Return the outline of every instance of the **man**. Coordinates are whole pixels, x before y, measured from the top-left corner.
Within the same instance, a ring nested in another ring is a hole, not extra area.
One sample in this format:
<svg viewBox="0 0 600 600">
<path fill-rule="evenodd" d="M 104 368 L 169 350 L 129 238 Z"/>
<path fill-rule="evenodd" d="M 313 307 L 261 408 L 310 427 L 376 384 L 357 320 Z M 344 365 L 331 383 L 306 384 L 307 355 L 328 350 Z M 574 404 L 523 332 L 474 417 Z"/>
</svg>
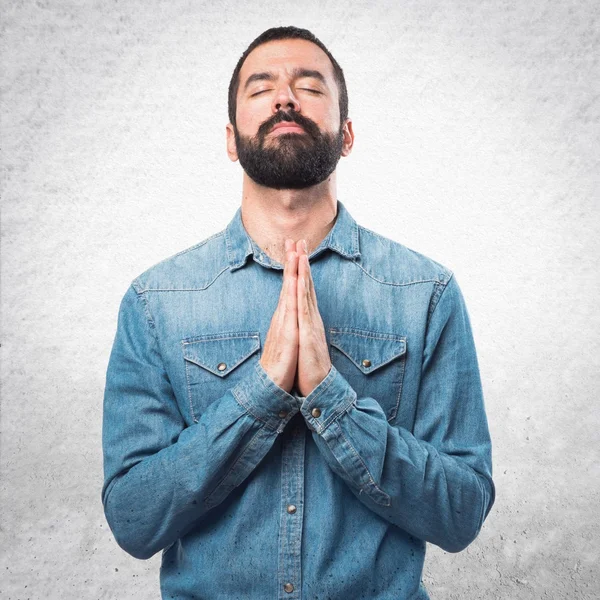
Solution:
<svg viewBox="0 0 600 600">
<path fill-rule="evenodd" d="M 354 139 L 343 72 L 323 44 L 306 30 L 283 26 L 266 31 L 253 42 L 239 60 L 230 84 L 227 153 L 244 167 L 242 204 L 226 229 L 155 265 L 134 280 L 121 303 L 115 340 L 108 367 L 104 405 L 103 441 L 105 472 L 102 499 L 107 520 L 119 545 L 135 558 L 146 559 L 162 551 L 160 581 L 163 598 L 184 599 L 421 599 L 429 597 L 421 581 L 426 541 L 457 553 L 475 539 L 494 501 L 490 441 L 471 326 L 461 291 L 452 272 L 437 262 L 358 225 L 336 195 L 335 168 L 340 157 L 350 154 Z"/>
</svg>

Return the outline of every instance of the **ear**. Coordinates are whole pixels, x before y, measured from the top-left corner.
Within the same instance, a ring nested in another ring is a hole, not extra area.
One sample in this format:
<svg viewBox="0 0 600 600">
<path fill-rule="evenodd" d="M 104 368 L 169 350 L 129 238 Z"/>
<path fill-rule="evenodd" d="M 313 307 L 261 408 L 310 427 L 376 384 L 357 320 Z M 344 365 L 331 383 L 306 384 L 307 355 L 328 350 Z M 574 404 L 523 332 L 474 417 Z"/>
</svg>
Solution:
<svg viewBox="0 0 600 600">
<path fill-rule="evenodd" d="M 236 162 L 238 158 L 236 146 L 235 137 L 233 126 L 230 122 L 226 126 L 226 141 L 227 153 L 231 161 Z"/>
<path fill-rule="evenodd" d="M 352 121 L 350 118 L 347 118 L 342 129 L 344 138 L 343 143 L 341 155 L 345 157 L 351 153 L 353 147 L 354 141 L 354 134 L 353 130 Z"/>
</svg>

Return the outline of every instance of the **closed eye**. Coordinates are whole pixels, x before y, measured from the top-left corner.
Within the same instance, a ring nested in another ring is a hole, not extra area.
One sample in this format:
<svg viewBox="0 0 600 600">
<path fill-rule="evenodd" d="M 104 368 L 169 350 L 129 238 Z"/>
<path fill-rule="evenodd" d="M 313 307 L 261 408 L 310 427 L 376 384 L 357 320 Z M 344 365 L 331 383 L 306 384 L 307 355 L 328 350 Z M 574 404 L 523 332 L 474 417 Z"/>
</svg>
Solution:
<svg viewBox="0 0 600 600">
<path fill-rule="evenodd" d="M 298 88 L 305 91 L 312 92 L 310 93 L 321 95 L 322 93 L 320 91 L 308 88 Z M 271 90 L 262 90 L 251 94 L 251 97 L 253 97 L 261 94 Z"/>
</svg>

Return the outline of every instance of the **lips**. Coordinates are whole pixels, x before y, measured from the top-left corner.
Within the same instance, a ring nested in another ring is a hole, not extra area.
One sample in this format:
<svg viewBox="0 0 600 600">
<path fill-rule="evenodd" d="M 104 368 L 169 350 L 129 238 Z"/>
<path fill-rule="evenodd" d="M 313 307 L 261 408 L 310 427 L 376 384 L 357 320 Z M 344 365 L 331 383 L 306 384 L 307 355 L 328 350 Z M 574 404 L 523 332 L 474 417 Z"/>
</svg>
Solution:
<svg viewBox="0 0 600 600">
<path fill-rule="evenodd" d="M 271 132 L 277 131 L 281 130 L 280 133 L 291 132 L 303 132 L 305 131 L 298 123 L 294 122 L 281 121 L 274 126 L 271 130 Z"/>
</svg>

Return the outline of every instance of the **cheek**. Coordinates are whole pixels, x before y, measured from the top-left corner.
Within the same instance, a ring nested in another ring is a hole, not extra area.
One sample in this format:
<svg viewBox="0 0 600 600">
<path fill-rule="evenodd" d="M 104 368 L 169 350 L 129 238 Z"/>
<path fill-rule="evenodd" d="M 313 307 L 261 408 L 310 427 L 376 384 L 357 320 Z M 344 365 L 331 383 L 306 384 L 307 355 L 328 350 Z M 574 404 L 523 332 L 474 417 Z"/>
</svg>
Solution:
<svg viewBox="0 0 600 600">
<path fill-rule="evenodd" d="M 340 118 L 339 107 L 335 106 L 330 106 L 327 112 L 327 118 L 329 126 L 329 130 L 338 130 L 340 122 L 339 121 Z"/>
<path fill-rule="evenodd" d="M 244 135 L 255 135 L 260 125 L 271 117 L 270 103 L 266 102 L 262 102 L 257 100 L 251 107 L 247 105 L 242 107 L 238 106 L 236 117 L 238 130 Z"/>
<path fill-rule="evenodd" d="M 338 130 L 339 128 L 339 112 L 338 107 L 331 105 L 326 106 L 316 101 L 314 102 L 307 102 L 305 101 L 302 106 L 302 113 L 318 124 L 321 129 L 329 131 Z"/>
</svg>

